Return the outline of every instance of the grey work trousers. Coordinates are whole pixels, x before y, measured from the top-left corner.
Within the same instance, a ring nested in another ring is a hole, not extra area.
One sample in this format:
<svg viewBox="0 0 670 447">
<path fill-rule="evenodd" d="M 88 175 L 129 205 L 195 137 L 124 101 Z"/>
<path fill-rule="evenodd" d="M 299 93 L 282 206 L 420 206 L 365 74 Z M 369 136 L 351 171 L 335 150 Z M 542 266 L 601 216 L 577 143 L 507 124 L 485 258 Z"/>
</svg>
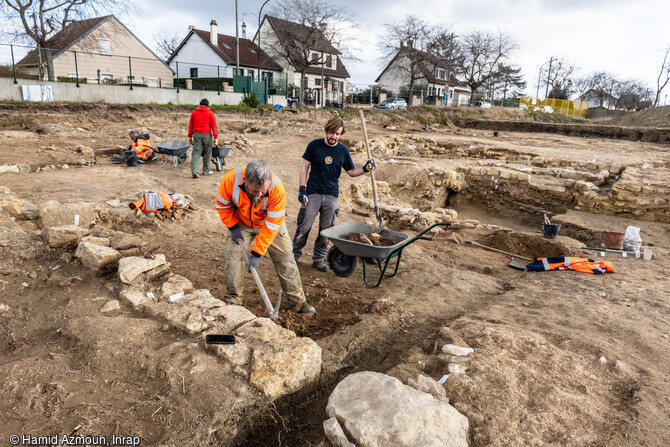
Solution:
<svg viewBox="0 0 670 447">
<path fill-rule="evenodd" d="M 297 219 L 297 228 L 293 240 L 293 254 L 296 260 L 302 255 L 302 251 L 306 244 L 311 229 L 318 213 L 319 217 L 319 233 L 314 244 L 313 257 L 313 263 L 322 260 L 326 257 L 328 248 L 328 240 L 320 235 L 320 232 L 335 225 L 338 212 L 338 196 L 319 194 L 308 194 L 308 205 L 301 205 Z"/>
<path fill-rule="evenodd" d="M 281 301 L 291 307 L 304 303 L 306 300 L 301 281 L 299 270 L 291 252 L 292 244 L 285 223 L 282 224 L 272 243 L 268 248 L 267 253 L 272 261 L 276 272 L 279 278 L 283 292 Z M 239 305 L 243 305 L 244 274 L 246 270 L 246 266 L 241 248 L 232 240 L 231 233 L 227 230 L 224 275 L 226 281 L 227 291 L 223 300 Z M 251 254 L 251 247 L 255 238 L 260 232 L 262 228 L 252 228 L 239 221 L 239 227 L 244 237 L 248 253 Z M 259 275 L 263 276 L 262 260 Z M 274 297 L 269 297 L 274 304 Z"/>
<path fill-rule="evenodd" d="M 213 141 L 213 137 L 211 134 L 203 133 L 193 133 L 193 147 L 191 155 L 191 168 L 192 174 L 200 173 L 200 159 L 202 154 L 203 165 L 202 166 L 202 174 L 205 175 L 209 173 L 211 164 Z"/>
</svg>

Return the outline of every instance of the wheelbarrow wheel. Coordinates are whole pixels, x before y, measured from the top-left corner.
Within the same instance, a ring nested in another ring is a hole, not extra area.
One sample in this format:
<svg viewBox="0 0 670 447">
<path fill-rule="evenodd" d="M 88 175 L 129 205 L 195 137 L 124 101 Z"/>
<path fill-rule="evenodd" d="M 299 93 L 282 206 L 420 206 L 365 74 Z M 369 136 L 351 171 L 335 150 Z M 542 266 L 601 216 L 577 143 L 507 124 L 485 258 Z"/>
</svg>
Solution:
<svg viewBox="0 0 670 447">
<path fill-rule="evenodd" d="M 328 251 L 327 258 L 328 263 L 335 275 L 342 277 L 347 277 L 354 273 L 358 264 L 358 258 L 354 256 L 349 256 L 342 253 L 337 247 L 334 246 Z"/>
<path fill-rule="evenodd" d="M 179 156 L 178 160 L 179 164 L 181 164 L 185 163 L 188 158 L 188 156 L 187 154 L 183 154 Z"/>
</svg>

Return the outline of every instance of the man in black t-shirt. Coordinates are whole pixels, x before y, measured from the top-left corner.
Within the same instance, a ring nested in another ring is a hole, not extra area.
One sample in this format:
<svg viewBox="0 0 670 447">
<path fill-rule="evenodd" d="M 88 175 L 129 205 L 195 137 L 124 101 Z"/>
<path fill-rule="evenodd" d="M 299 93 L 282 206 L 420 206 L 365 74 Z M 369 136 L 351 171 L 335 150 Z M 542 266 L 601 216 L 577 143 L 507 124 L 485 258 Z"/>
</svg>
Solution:
<svg viewBox="0 0 670 447">
<path fill-rule="evenodd" d="M 316 139 L 309 143 L 304 154 L 300 170 L 299 187 L 299 200 L 302 204 L 297 218 L 297 229 L 293 239 L 293 254 L 297 262 L 307 241 L 308 236 L 317 215 L 319 215 L 319 234 L 314 244 L 313 261 L 312 266 L 323 272 L 330 270 L 328 266 L 324 261 L 327 253 L 328 240 L 319 235 L 321 231 L 331 227 L 335 224 L 338 211 L 339 179 L 342 169 L 351 177 L 357 177 L 367 172 L 375 167 L 373 160 L 368 160 L 362 168 L 356 168 L 353 163 L 348 148 L 338 141 L 345 132 L 343 120 L 338 117 L 333 117 L 323 126 L 327 136 L 323 139 Z"/>
</svg>

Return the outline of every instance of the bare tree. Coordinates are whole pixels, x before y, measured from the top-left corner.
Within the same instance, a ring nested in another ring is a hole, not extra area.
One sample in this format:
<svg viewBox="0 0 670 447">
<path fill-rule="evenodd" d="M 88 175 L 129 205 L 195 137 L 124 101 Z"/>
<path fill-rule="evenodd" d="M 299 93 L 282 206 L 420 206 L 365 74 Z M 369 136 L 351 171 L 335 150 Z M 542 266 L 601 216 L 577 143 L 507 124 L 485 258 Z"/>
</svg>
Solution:
<svg viewBox="0 0 670 447">
<path fill-rule="evenodd" d="M 304 87 L 303 80 L 307 70 L 311 67 L 323 67 L 334 53 L 351 60 L 354 56 L 347 52 L 345 44 L 349 39 L 349 34 L 344 31 L 353 24 L 354 16 L 345 6 L 332 3 L 328 0 L 284 0 L 271 9 L 270 15 L 290 23 L 285 23 L 281 26 L 274 29 L 275 35 L 265 39 L 264 46 L 270 53 L 288 61 L 301 76 L 299 102 L 303 104 L 304 94 Z"/>
<path fill-rule="evenodd" d="M 574 82 L 573 75 L 577 69 L 576 65 L 560 58 L 553 59 L 547 68 L 542 70 L 540 76 L 541 80 L 544 80 L 548 91 L 547 97 L 561 99 L 567 99 L 572 92 L 572 86 Z"/>
<path fill-rule="evenodd" d="M 184 37 L 181 37 L 175 33 L 166 31 L 167 30 L 161 30 L 160 32 L 153 35 L 154 42 L 157 53 L 166 61 L 174 52 L 180 44 Z"/>
<path fill-rule="evenodd" d="M 60 31 L 77 21 L 115 12 L 125 11 L 129 0 L 117 0 L 113 1 L 103 0 L 1 0 L 0 5 L 0 12 L 7 18 L 11 29 L 9 32 L 16 40 L 33 42 L 40 49 L 45 48 L 50 39 Z M 53 51 L 44 51 L 47 67 L 48 77 L 50 81 L 54 80 L 53 57 Z"/>
<path fill-rule="evenodd" d="M 485 31 L 475 30 L 464 35 L 461 40 L 460 45 L 460 50 L 463 55 L 463 60 L 460 67 L 460 73 L 474 94 L 478 89 L 487 83 L 492 77 L 496 76 L 497 71 L 500 63 L 506 61 L 519 46 L 510 35 L 502 31 L 495 33 Z"/>
<path fill-rule="evenodd" d="M 614 77 L 613 75 L 607 72 L 596 72 L 583 78 L 579 79 L 575 82 L 575 90 L 577 90 L 579 97 L 583 97 L 587 93 L 591 91 L 594 97 L 599 100 L 600 104 L 603 104 L 613 96 L 614 87 L 618 81 Z"/>
<path fill-rule="evenodd" d="M 426 70 L 433 71 L 431 67 L 437 62 L 436 57 L 429 51 L 435 51 L 437 44 L 433 34 L 431 25 L 415 16 L 409 15 L 401 21 L 396 21 L 385 24 L 388 30 L 377 45 L 380 51 L 379 62 L 386 67 L 388 73 L 398 79 L 408 80 L 407 85 L 410 93 L 418 83 L 426 83 Z M 409 101 L 411 106 L 412 95 L 410 94 Z"/>
<path fill-rule="evenodd" d="M 652 90 L 637 80 L 627 80 L 623 81 L 618 81 L 614 86 L 614 94 L 617 98 L 616 105 L 617 109 L 638 110 L 645 108 L 650 107 L 652 103 L 651 98 L 653 94 Z"/>
<path fill-rule="evenodd" d="M 655 98 L 653 103 L 653 107 L 657 107 L 658 105 L 662 90 L 663 90 L 670 80 L 670 62 L 669 58 L 670 52 L 670 47 L 666 50 L 657 81 L 657 85 Z"/>
</svg>

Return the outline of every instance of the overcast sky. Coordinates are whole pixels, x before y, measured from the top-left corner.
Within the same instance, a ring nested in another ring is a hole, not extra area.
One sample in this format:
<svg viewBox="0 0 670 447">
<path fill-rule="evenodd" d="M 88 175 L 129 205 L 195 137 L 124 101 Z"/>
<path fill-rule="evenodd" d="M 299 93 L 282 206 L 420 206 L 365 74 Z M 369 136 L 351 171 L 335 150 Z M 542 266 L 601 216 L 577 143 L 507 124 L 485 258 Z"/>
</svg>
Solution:
<svg viewBox="0 0 670 447">
<path fill-rule="evenodd" d="M 512 35 L 520 46 L 513 58 L 513 62 L 521 66 L 528 84 L 527 93 L 534 95 L 540 66 L 552 57 L 559 57 L 574 63 L 579 67 L 578 75 L 583 76 L 596 71 L 608 71 L 620 79 L 637 78 L 655 91 L 656 81 L 665 51 L 670 45 L 670 0 L 442 0 L 340 0 L 337 4 L 349 9 L 355 16 L 355 52 L 362 61 L 347 63 L 352 82 L 359 84 L 372 84 L 382 69 L 377 63 L 376 44 L 385 31 L 384 24 L 402 19 L 408 14 L 413 14 L 431 23 L 451 25 L 455 33 L 464 33 L 476 29 L 493 31 L 502 30 Z M 189 24 L 207 30 L 212 19 L 217 21 L 220 33 L 235 35 L 235 0 L 199 0 L 191 2 L 180 0 L 164 0 L 157 4 L 154 0 L 141 0 L 136 3 L 137 27 L 130 28 L 148 44 L 153 45 L 153 34 L 160 30 L 176 30 L 185 37 Z M 239 0 L 239 23 L 246 22 L 248 37 L 252 37 L 258 26 L 258 9 L 264 0 Z M 268 10 L 276 0 L 270 0 L 264 11 Z"/>
</svg>

